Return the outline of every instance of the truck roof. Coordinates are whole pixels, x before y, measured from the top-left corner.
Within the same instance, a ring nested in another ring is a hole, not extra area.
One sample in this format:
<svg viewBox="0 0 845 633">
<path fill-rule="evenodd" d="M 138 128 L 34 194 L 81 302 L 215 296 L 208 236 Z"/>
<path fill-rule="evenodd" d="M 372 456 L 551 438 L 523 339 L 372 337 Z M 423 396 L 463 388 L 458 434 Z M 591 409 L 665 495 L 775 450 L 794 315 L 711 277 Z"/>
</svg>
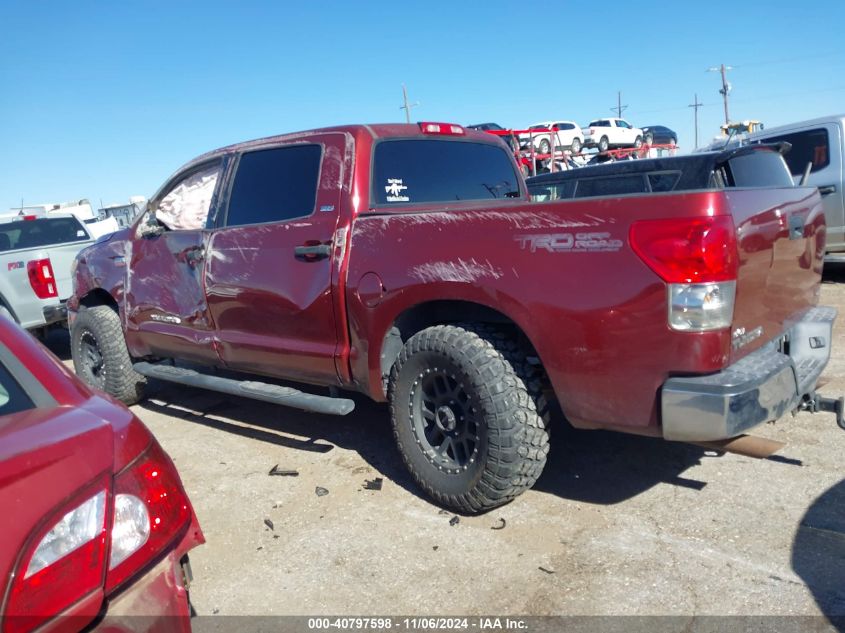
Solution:
<svg viewBox="0 0 845 633">
<path fill-rule="evenodd" d="M 263 147 L 304 138 L 318 134 L 335 133 L 347 133 L 357 137 L 363 135 L 367 135 L 374 139 L 393 137 L 402 137 L 423 136 L 435 138 L 439 135 L 428 135 L 423 133 L 418 123 L 412 124 L 390 123 L 378 123 L 376 124 L 352 124 L 321 128 L 270 136 L 237 143 L 222 147 L 208 152 L 187 163 L 183 168 L 191 164 L 204 162 L 212 158 L 234 152 L 248 151 Z M 464 138 L 471 138 L 489 143 L 495 143 L 499 140 L 494 136 L 482 131 L 469 129 L 465 126 L 461 126 L 465 131 Z M 456 138 L 443 135 L 443 138 Z"/>
</svg>

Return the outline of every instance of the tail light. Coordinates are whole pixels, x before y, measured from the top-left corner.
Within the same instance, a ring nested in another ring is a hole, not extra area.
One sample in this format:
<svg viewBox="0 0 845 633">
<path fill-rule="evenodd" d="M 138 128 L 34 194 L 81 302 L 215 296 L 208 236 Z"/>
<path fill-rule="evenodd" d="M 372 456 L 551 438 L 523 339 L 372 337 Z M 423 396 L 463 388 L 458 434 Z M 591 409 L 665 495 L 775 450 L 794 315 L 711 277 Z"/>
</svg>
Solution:
<svg viewBox="0 0 845 633">
<path fill-rule="evenodd" d="M 3 626 L 4 633 L 20 633 L 34 629 L 102 586 L 107 552 L 106 526 L 107 484 L 103 482 L 99 491 L 79 503 L 78 498 L 59 519 L 48 524 L 48 529 L 25 554 L 14 577 L 9 596 Z"/>
<path fill-rule="evenodd" d="M 425 134 L 456 135 L 460 136 L 465 134 L 464 128 L 459 125 L 446 123 L 421 122 L 419 124 L 422 132 Z"/>
<path fill-rule="evenodd" d="M 738 257 L 736 233 L 731 216 L 714 216 L 701 218 L 677 218 L 634 222 L 631 227 L 629 237 L 632 249 L 655 273 L 668 283 L 668 322 L 673 329 L 687 331 L 707 331 L 729 327 L 733 318 L 738 268 Z"/>
<path fill-rule="evenodd" d="M 181 535 L 191 519 L 191 512 L 188 500 L 174 465 L 158 443 L 154 441 L 143 454 L 115 478 L 114 520 L 111 533 L 111 549 L 106 584 L 106 594 L 110 593 L 144 568 Z"/>
<path fill-rule="evenodd" d="M 34 260 L 27 262 L 27 268 L 30 284 L 38 298 L 43 299 L 58 297 L 58 293 L 54 274 L 50 259 L 46 258 L 44 259 Z"/>
<path fill-rule="evenodd" d="M 106 596 L 113 593 L 157 561 L 158 557 L 183 536 L 192 519 L 192 511 L 174 465 L 158 443 L 153 440 L 142 453 L 114 478 L 114 482 L 105 480 L 72 503 L 57 520 L 50 521 L 26 551 L 13 578 L 2 624 L 3 633 L 27 633 L 57 616 L 93 592 L 104 587 Z"/>
</svg>

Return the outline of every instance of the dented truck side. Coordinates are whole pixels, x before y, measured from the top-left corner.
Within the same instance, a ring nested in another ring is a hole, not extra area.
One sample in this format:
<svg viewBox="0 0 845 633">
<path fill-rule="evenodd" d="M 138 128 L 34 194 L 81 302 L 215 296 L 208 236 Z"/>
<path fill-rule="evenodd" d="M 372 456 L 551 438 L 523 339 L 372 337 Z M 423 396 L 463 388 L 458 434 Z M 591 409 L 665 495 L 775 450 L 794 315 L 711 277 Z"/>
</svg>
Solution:
<svg viewBox="0 0 845 633">
<path fill-rule="evenodd" d="M 532 485 L 545 465 L 551 400 L 556 400 L 567 421 L 577 428 L 603 428 L 686 441 L 721 441 L 816 401 L 815 384 L 829 357 L 834 309 L 817 306 L 826 228 L 817 190 L 797 187 L 730 188 L 531 203 L 511 154 L 496 138 L 444 124 L 349 126 L 270 138 L 223 148 L 192 161 L 163 186 L 136 224 L 84 250 L 77 259 L 74 296 L 69 300 L 75 368 L 87 381 L 130 403 L 140 396 L 145 375 L 238 392 L 236 382 L 215 382 L 200 370 L 160 370 L 159 361 L 185 361 L 251 374 L 251 392 L 309 409 L 293 388 L 261 383 L 275 379 L 362 392 L 377 401 L 390 401 L 394 432 L 403 459 L 419 484 L 439 503 L 470 513 L 502 504 Z M 216 174 L 203 226 L 169 229 L 154 215 L 167 196 L 199 172 Z M 284 187 L 268 185 L 283 168 L 296 175 Z M 126 346 L 113 351 L 102 339 L 122 334 Z"/>
</svg>

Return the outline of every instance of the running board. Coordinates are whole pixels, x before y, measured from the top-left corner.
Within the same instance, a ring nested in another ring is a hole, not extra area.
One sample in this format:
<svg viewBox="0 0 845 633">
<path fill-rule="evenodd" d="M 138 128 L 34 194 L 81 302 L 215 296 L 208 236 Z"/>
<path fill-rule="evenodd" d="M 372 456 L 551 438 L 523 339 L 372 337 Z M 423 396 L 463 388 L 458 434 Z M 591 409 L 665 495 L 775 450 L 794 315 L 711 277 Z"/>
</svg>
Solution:
<svg viewBox="0 0 845 633">
<path fill-rule="evenodd" d="M 287 406 L 311 412 L 333 415 L 345 415 L 353 411 L 355 403 L 350 399 L 310 394 L 288 387 L 253 381 L 244 381 L 205 374 L 189 369 L 167 365 L 140 362 L 133 365 L 133 369 L 141 375 L 162 380 Z"/>
</svg>

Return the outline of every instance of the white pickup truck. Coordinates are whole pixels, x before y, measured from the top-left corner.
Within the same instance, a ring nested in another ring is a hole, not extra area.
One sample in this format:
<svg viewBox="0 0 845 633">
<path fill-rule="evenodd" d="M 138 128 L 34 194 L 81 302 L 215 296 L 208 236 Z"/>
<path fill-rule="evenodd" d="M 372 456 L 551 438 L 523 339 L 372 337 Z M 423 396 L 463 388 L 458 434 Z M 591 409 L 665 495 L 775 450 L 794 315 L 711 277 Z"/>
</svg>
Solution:
<svg viewBox="0 0 845 633">
<path fill-rule="evenodd" d="M 596 147 L 601 153 L 610 148 L 627 147 L 641 148 L 643 141 L 643 131 L 620 118 L 603 118 L 592 121 L 583 131 L 584 141 L 584 147 Z"/>
<path fill-rule="evenodd" d="M 0 311 L 23 327 L 32 330 L 41 330 L 52 325 L 66 322 L 67 316 L 66 301 L 72 292 L 71 267 L 78 252 L 95 241 L 79 218 L 69 214 L 44 217 L 29 215 L 0 219 Z"/>
</svg>

